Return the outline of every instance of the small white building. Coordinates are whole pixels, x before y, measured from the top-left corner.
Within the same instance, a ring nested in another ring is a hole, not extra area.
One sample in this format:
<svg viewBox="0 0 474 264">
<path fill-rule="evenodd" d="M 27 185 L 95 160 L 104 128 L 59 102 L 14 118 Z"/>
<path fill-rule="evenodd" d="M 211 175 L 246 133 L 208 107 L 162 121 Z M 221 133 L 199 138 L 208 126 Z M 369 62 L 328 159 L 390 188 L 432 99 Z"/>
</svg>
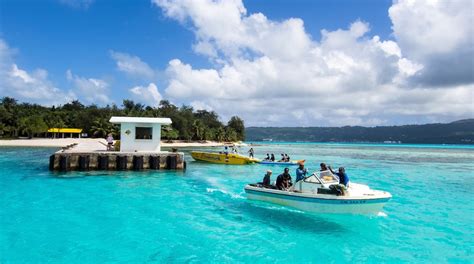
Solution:
<svg viewBox="0 0 474 264">
<path fill-rule="evenodd" d="M 170 125 L 172 122 L 170 118 L 159 118 L 137 117 L 127 117 L 113 116 L 110 120 L 111 123 L 120 124 L 121 128 L 120 129 L 120 152 L 160 152 L 161 130 L 161 125 Z"/>
</svg>

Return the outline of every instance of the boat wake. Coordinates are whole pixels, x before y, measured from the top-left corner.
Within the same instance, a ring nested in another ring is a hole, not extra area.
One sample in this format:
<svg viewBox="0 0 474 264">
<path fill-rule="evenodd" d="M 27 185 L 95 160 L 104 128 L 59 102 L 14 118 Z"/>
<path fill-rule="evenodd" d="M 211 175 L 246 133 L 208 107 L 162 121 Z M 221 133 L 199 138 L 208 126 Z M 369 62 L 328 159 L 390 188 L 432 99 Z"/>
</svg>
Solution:
<svg viewBox="0 0 474 264">
<path fill-rule="evenodd" d="M 212 193 L 217 192 L 227 195 L 234 199 L 245 199 L 245 197 L 240 194 L 236 194 L 225 190 L 213 188 L 206 188 L 206 190 L 208 193 Z"/>
<path fill-rule="evenodd" d="M 382 212 L 378 212 L 377 215 L 377 216 L 382 217 L 387 217 L 388 215 L 386 213 Z"/>
</svg>

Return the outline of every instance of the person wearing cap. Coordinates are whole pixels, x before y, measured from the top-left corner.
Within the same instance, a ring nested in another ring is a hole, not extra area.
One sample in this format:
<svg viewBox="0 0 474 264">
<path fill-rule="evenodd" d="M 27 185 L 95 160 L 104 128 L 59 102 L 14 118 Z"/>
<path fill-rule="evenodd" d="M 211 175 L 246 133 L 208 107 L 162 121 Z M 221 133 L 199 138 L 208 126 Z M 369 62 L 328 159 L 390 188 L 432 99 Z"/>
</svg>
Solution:
<svg viewBox="0 0 474 264">
<path fill-rule="evenodd" d="M 271 185 L 271 180 L 270 178 L 272 174 L 272 171 L 271 170 L 267 170 L 267 171 L 263 179 L 262 184 L 265 187 L 267 187 Z"/>
<path fill-rule="evenodd" d="M 303 160 L 298 162 L 299 166 L 296 170 L 296 182 L 297 182 L 305 178 L 307 174 L 307 170 L 304 166 L 304 162 Z"/>
</svg>

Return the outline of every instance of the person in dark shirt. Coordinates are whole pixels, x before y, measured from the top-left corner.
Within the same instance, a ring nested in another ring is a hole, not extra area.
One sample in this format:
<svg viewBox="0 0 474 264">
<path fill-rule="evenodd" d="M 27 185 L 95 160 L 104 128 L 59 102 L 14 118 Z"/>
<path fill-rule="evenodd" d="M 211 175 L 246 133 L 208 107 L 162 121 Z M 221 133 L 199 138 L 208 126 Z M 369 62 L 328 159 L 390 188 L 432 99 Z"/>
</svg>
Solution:
<svg viewBox="0 0 474 264">
<path fill-rule="evenodd" d="M 275 157 L 273 153 L 271 155 L 271 159 L 270 160 L 274 162 L 275 161 Z"/>
<path fill-rule="evenodd" d="M 250 148 L 249 152 L 248 150 L 249 156 L 249 157 L 254 158 L 254 152 L 253 148 Z"/>
<path fill-rule="evenodd" d="M 281 156 L 281 160 L 280 158 L 279 162 L 285 162 L 286 160 L 285 156 L 282 152 Z"/>
<path fill-rule="evenodd" d="M 267 171 L 263 179 L 262 184 L 265 187 L 267 187 L 271 185 L 271 178 L 270 178 L 272 174 L 272 171 L 271 170 L 267 170 Z"/>
<path fill-rule="evenodd" d="M 266 156 L 267 155 L 264 159 L 265 160 L 270 160 L 270 156 L 267 152 Z"/>
<path fill-rule="evenodd" d="M 283 173 L 281 174 L 277 177 L 276 186 L 279 190 L 288 190 L 292 185 L 291 176 L 289 173 L 289 168 L 285 168 Z"/>
<path fill-rule="evenodd" d="M 325 163 L 321 163 L 320 166 L 320 171 L 324 171 L 328 170 L 328 168 L 326 164 Z"/>
</svg>

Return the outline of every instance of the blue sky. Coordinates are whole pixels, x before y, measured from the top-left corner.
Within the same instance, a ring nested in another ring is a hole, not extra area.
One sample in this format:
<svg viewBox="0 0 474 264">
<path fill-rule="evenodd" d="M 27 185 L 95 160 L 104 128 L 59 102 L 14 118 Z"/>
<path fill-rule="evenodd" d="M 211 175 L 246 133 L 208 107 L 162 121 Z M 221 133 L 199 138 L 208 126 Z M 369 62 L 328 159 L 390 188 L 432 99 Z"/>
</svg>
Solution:
<svg viewBox="0 0 474 264">
<path fill-rule="evenodd" d="M 191 104 L 196 108 L 215 110 L 225 118 L 235 114 L 242 116 L 252 125 L 373 125 L 446 121 L 472 116 L 472 65 L 467 64 L 467 73 L 457 78 L 457 83 L 449 83 L 450 75 L 439 81 L 429 76 L 440 76 L 430 64 L 439 60 L 460 64 L 459 56 L 472 55 L 471 40 L 461 39 L 448 50 L 434 50 L 430 53 L 424 45 L 440 45 L 428 42 L 443 37 L 443 32 L 436 33 L 436 25 L 432 29 L 415 20 L 421 32 L 434 30 L 433 34 L 420 37 L 419 32 L 404 31 L 407 21 L 425 13 L 439 12 L 441 18 L 468 16 L 465 20 L 444 21 L 445 28 L 455 24 L 454 32 L 472 32 L 472 26 L 459 24 L 466 20 L 472 22 L 472 14 L 465 15 L 458 4 L 449 8 L 459 15 L 442 13 L 447 7 L 418 5 L 415 9 L 408 3 L 393 3 L 387 0 L 337 1 L 282 0 L 226 1 L 226 5 L 204 0 L 200 3 L 185 1 L 169 2 L 165 0 L 148 1 L 54 0 L 42 1 L 0 0 L 0 39 L 4 42 L 3 60 L 17 67 L 16 79 L 25 76 L 36 79 L 42 88 L 38 93 L 63 92 L 58 96 L 33 97 L 35 87 L 23 87 L 20 80 L 2 83 L 2 93 L 25 101 L 46 104 L 59 104 L 71 99 L 103 105 L 107 103 L 120 104 L 122 99 L 130 98 L 154 105 L 159 98 L 169 99 L 176 104 Z M 325 93 L 332 97 L 339 97 L 338 93 L 353 94 L 377 105 L 373 107 L 327 104 L 314 112 L 310 111 Z M 307 49 L 307 54 L 316 53 L 304 69 L 315 67 L 319 69 L 293 78 L 303 81 L 290 83 L 284 75 L 309 57 L 297 50 Z M 439 101 L 422 96 L 425 90 L 435 91 L 437 97 L 447 93 L 471 96 L 471 100 Z M 275 116 L 274 109 L 285 96 L 285 90 L 290 94 L 287 101 L 290 113 L 287 117 Z M 383 98 L 372 98 L 373 93 L 395 95 L 417 101 L 408 105 Z M 215 20 L 211 17 L 226 12 L 238 12 L 238 23 L 227 23 L 227 19 Z M 131 69 L 120 69 L 119 62 L 136 67 L 128 60 L 141 63 L 149 74 L 138 73 Z M 270 73 L 264 71 L 252 79 L 247 72 L 263 68 L 264 64 L 277 73 L 266 79 L 260 77 Z M 297 43 L 291 58 L 277 52 L 292 49 L 292 45 L 282 45 L 281 32 L 288 35 L 288 43 Z M 215 23 L 222 23 L 222 28 L 247 31 L 238 36 L 230 36 L 225 31 L 214 28 Z M 428 109 L 439 103 L 455 104 L 454 109 L 438 110 Z M 260 33 L 281 43 L 265 43 L 266 38 L 252 38 Z M 359 59 L 357 52 L 339 42 L 364 50 L 364 57 Z M 252 90 L 243 96 L 234 96 L 232 90 L 247 89 Z M 266 18 L 260 26 L 254 26 L 257 12 Z M 316 99 L 302 102 L 300 96 L 292 95 L 300 92 Z M 373 49 L 383 46 L 387 59 Z M 209 52 L 198 51 L 196 44 L 204 44 Z M 238 77 L 230 77 L 224 69 L 231 69 Z M 213 8 L 220 8 L 216 14 L 205 13 Z M 407 111 L 406 107 L 419 106 L 419 110 Z M 86 95 L 95 91 L 102 94 L 98 97 Z M 389 16 L 389 8 L 398 4 L 397 8 Z M 374 78 L 374 82 L 363 83 L 368 78 Z M 270 113 L 256 116 L 255 111 Z M 371 74 L 382 67 L 384 72 Z M 345 91 L 346 82 L 353 87 Z M 322 29 L 329 34 L 322 38 Z M 6 75 L 11 77 L 12 71 L 6 70 Z M 351 60 L 346 67 L 338 66 Z M 418 10 L 414 16 L 409 9 Z M 426 21 L 426 25 L 432 25 L 434 21 Z M 312 85 L 303 82 L 306 77 Z M 367 95 L 361 92 L 367 86 Z M 443 21 L 438 21 L 443 31 Z M 277 83 L 287 83 L 279 88 Z M 336 74 L 340 80 L 332 80 Z M 391 81 L 379 81 L 388 77 Z M 153 96 L 146 92 L 154 90 Z M 335 115 L 333 108 L 339 108 Z M 290 21 L 303 23 L 285 23 Z"/>
</svg>

